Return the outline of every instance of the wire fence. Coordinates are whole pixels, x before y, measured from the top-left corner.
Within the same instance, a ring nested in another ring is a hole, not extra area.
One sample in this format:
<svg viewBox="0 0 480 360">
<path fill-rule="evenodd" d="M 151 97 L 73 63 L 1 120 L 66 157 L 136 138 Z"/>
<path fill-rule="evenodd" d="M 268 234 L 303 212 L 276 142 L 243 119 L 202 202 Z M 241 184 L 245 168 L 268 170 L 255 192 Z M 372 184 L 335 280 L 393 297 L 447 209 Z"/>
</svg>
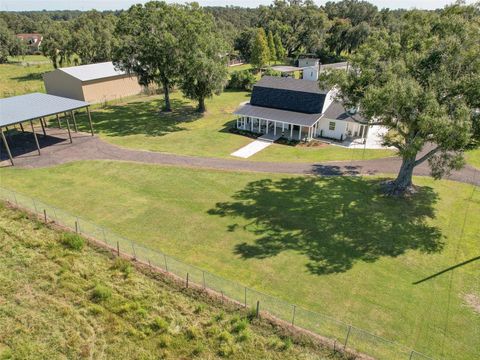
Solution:
<svg viewBox="0 0 480 360">
<path fill-rule="evenodd" d="M 248 308 L 256 308 L 290 324 L 332 340 L 337 349 L 350 349 L 378 359 L 433 359 L 414 350 L 323 314 L 310 311 L 277 298 L 252 289 L 230 280 L 225 279 L 156 250 L 151 249 L 119 235 L 105 228 L 36 199 L 11 190 L 0 187 L 0 198 L 20 208 L 36 213 L 47 221 L 51 221 L 102 242 L 106 245 L 145 263 L 150 264 L 200 287 L 214 291 Z"/>
</svg>

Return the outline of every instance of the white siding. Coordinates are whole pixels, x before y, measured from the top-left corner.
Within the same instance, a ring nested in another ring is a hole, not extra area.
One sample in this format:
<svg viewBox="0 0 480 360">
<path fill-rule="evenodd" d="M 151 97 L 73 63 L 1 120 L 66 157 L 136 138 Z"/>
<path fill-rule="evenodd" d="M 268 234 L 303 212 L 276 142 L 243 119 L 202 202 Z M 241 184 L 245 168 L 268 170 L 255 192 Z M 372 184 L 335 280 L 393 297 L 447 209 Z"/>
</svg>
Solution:
<svg viewBox="0 0 480 360">
<path fill-rule="evenodd" d="M 326 113 L 325 112 L 332 103 L 334 100 L 337 93 L 337 89 L 334 88 L 328 92 L 325 98 L 325 101 L 323 106 L 322 113 Z"/>
<path fill-rule="evenodd" d="M 303 79 L 306 80 L 316 81 L 318 80 L 318 76 L 319 70 L 318 72 L 318 67 L 307 67 L 303 69 Z"/>
<path fill-rule="evenodd" d="M 336 139 L 340 140 L 343 134 L 343 140 L 345 137 L 347 122 L 342 120 L 332 120 L 323 118 L 319 120 L 318 125 L 317 136 L 322 136 L 328 138 Z M 335 130 L 330 130 L 330 122 L 335 122 Z"/>
</svg>

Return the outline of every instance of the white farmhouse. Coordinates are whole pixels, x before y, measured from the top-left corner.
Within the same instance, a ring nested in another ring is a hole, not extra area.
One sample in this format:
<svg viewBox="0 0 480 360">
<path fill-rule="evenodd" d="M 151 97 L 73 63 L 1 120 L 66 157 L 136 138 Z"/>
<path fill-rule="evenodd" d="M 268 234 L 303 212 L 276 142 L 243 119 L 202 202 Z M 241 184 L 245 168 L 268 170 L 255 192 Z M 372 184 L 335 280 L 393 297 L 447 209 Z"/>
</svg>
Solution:
<svg viewBox="0 0 480 360">
<path fill-rule="evenodd" d="M 237 128 L 246 130 L 261 134 L 270 134 L 276 137 L 282 136 L 289 139 L 309 141 L 314 138 L 321 137 L 342 141 L 358 139 L 364 140 L 368 137 L 369 126 L 366 120 L 353 110 L 347 111 L 342 104 L 334 100 L 335 89 L 320 89 L 317 81 L 279 77 L 272 77 L 266 76 L 254 85 L 250 102 L 242 105 L 234 112 L 238 117 L 236 123 Z"/>
</svg>

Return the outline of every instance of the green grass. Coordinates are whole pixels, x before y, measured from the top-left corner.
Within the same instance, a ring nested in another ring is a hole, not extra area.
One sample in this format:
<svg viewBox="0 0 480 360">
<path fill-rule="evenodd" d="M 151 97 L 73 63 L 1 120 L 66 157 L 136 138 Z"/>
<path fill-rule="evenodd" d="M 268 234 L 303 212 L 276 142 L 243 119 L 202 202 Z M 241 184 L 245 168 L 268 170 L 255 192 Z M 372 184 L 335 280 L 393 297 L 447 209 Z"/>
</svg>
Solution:
<svg viewBox="0 0 480 360">
<path fill-rule="evenodd" d="M 40 64 L 24 65 L 21 63 L 9 63 L 5 64 L 0 64 L 0 97 L 2 98 L 34 92 L 45 92 L 42 75 L 46 72 L 53 70 L 53 66 L 50 64 Z"/>
<path fill-rule="evenodd" d="M 107 253 L 87 247 L 80 250 L 73 250 L 63 245 L 64 234 L 47 228 L 39 222 L 28 219 L 25 214 L 5 208 L 0 204 L 0 353 L 0 359 L 79 359 L 83 358 L 104 359 L 178 359 L 196 358 L 209 359 L 223 357 L 238 359 L 304 359 L 335 358 L 331 353 L 303 337 L 291 338 L 282 330 L 255 319 L 247 320 L 247 314 L 219 304 L 193 291 L 188 291 L 166 279 L 149 275 L 130 268 L 127 277 L 123 270 L 125 261 L 115 260 Z"/>
<path fill-rule="evenodd" d="M 25 62 L 32 63 L 51 63 L 51 61 L 49 58 L 42 55 L 26 55 L 22 56 L 9 57 L 7 62 L 14 63 L 21 63 Z"/>
<path fill-rule="evenodd" d="M 159 96 L 147 97 L 138 97 L 125 102 L 109 105 L 104 108 L 97 108 L 92 115 L 95 129 L 103 139 L 120 146 L 137 149 L 173 153 L 185 155 L 230 158 L 231 153 L 251 142 L 250 138 L 230 133 L 228 129 L 234 126 L 235 118 L 232 114 L 236 107 L 242 102 L 249 100 L 249 93 L 245 92 L 227 91 L 207 101 L 207 113 L 202 115 L 196 112 L 194 103 L 182 97 L 178 91 L 172 95 L 173 113 L 163 113 L 158 111 L 164 101 Z M 320 148 L 297 147 L 276 144 L 249 158 L 249 160 L 298 162 L 348 160 L 380 158 L 393 155 L 391 150 L 374 150 L 348 149 L 336 146 L 327 146 Z M 78 116 L 86 131 L 86 116 Z"/>
<path fill-rule="evenodd" d="M 250 93 L 228 91 L 207 101 L 208 113 L 201 115 L 196 112 L 196 104 L 186 99 L 178 92 L 172 95 L 173 112 L 166 114 L 158 111 L 163 101 L 160 96 L 145 97 L 141 96 L 125 99 L 119 102 L 112 103 L 103 108 L 97 104 L 93 117 L 95 129 L 106 140 L 117 145 L 137 149 L 175 153 L 185 155 L 231 158 L 230 154 L 253 140 L 248 138 L 230 133 L 227 129 L 234 126 L 235 117 L 232 113 L 241 103 L 249 100 Z M 283 161 L 301 162 L 369 159 L 390 156 L 394 153 L 389 150 L 372 150 L 348 149 L 330 146 L 315 149 L 274 144 L 248 160 Z M 26 65 L 19 63 L 0 64 L 0 97 L 6 97 L 33 92 L 45 92 L 42 74 L 53 69 L 51 64 Z M 86 116 L 78 116 L 82 120 L 86 127 Z M 39 60 L 44 57 L 36 56 Z"/>
<path fill-rule="evenodd" d="M 480 169 L 480 148 L 478 149 L 472 150 L 467 152 L 466 155 L 467 164 L 468 164 L 479 169 Z"/>
<path fill-rule="evenodd" d="M 46 169 L 1 169 L 0 184 L 30 195 L 114 230 L 120 234 L 217 274 L 317 312 L 324 313 L 439 358 L 476 359 L 480 345 L 480 314 L 473 309 L 472 302 L 480 301 L 479 273 L 480 261 L 475 261 L 416 284 L 421 280 L 462 262 L 479 256 L 480 230 L 480 192 L 470 185 L 424 178 L 415 179 L 422 191 L 412 199 L 402 200 L 380 196 L 375 178 L 323 178 L 212 171 L 112 162 L 79 162 Z"/>
</svg>

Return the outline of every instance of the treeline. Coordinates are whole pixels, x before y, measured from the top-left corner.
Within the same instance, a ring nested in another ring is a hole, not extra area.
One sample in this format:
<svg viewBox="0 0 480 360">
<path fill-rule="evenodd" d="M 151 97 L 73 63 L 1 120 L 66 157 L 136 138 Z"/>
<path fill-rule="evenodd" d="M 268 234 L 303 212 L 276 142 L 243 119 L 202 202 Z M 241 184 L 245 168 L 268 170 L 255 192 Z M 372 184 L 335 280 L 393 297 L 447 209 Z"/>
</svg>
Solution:
<svg viewBox="0 0 480 360">
<path fill-rule="evenodd" d="M 286 57 L 293 58 L 306 53 L 315 55 L 325 62 L 337 61 L 356 50 L 375 29 L 396 27 L 404 11 L 398 10 L 380 9 L 366 1 L 346 0 L 338 2 L 328 2 L 323 6 L 318 6 L 311 0 L 276 0 L 269 6 L 260 6 L 254 9 L 229 6 L 223 7 L 202 7 L 205 12 L 213 17 L 217 33 L 222 37 L 228 46 L 228 52 L 248 62 L 252 61 L 252 54 L 259 28 L 264 29 L 267 40 L 271 33 L 274 40 L 282 43 L 280 53 L 268 57 L 281 60 Z M 55 66 L 60 66 L 75 53 L 77 62 L 82 63 L 101 61 L 111 58 L 111 52 L 115 45 L 114 30 L 119 17 L 124 11 L 36 11 L 29 12 L 0 12 L 0 37 L 12 39 L 12 34 L 38 32 L 44 35 L 43 51 L 45 55 L 52 59 Z M 3 48 L 3 52 L 17 55 L 25 49 L 11 44 L 8 49 Z"/>
</svg>

